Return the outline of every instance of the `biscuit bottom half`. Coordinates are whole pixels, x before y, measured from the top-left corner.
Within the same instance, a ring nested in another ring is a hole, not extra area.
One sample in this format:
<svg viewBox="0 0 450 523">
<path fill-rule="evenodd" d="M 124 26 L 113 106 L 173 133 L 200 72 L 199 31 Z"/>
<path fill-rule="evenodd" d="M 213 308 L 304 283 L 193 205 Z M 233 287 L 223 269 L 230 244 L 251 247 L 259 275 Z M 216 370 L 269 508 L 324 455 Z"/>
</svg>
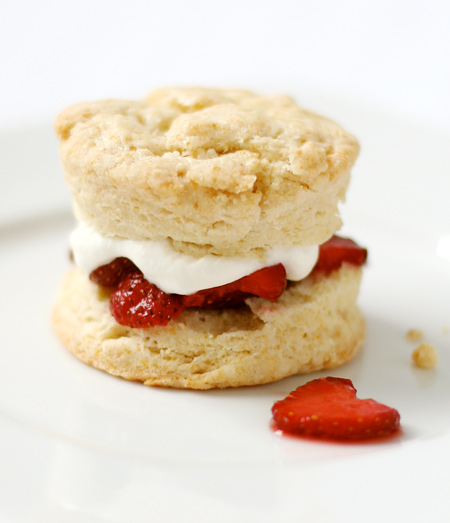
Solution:
<svg viewBox="0 0 450 523">
<path fill-rule="evenodd" d="M 69 350 L 83 362 L 116 376 L 154 386 L 197 389 L 235 387 L 268 383 L 291 375 L 332 368 L 347 362 L 356 354 L 364 339 L 365 325 L 362 315 L 356 304 L 362 272 L 360 267 L 345 265 L 328 275 L 315 274 L 298 283 L 291 283 L 276 303 L 255 297 L 247 299 L 245 307 L 213 310 L 199 309 L 186 309 L 181 315 L 166 326 L 135 329 L 119 325 L 109 311 L 109 292 L 90 281 L 87 275 L 76 269 L 69 270 L 61 283 L 51 319 L 58 335 Z"/>
</svg>

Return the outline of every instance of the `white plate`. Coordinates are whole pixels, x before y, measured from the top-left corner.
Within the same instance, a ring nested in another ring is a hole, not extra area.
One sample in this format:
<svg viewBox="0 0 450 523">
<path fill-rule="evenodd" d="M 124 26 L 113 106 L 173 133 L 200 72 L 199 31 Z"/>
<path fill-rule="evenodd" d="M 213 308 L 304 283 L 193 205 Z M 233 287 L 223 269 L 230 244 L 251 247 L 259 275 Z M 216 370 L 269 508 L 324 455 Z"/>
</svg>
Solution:
<svg viewBox="0 0 450 523">
<path fill-rule="evenodd" d="M 112 377 L 80 363 L 63 348 L 50 328 L 48 319 L 56 286 L 68 262 L 67 237 L 73 222 L 56 163 L 38 164 L 32 172 L 30 158 L 17 161 L 16 141 L 30 139 L 43 156 L 56 154 L 48 127 L 3 135 L 2 168 L 13 174 L 0 219 L 1 326 L 0 434 L 0 517 L 7 521 L 71 522 L 86 521 L 265 521 L 382 521 L 448 521 L 447 493 L 450 482 L 450 234 L 448 136 L 397 118 L 310 97 L 308 105 L 338 120 L 360 137 L 363 147 L 344 212 L 345 232 L 369 248 L 369 261 L 359 299 L 368 322 L 368 337 L 363 352 L 350 363 L 332 371 L 292 377 L 270 385 L 232 390 L 200 392 L 154 389 Z M 375 444 L 332 444 L 280 437 L 269 429 L 271 404 L 311 378 L 327 375 L 352 378 L 360 397 L 372 397 L 397 408 L 402 415 L 402 436 Z M 409 356 L 416 345 L 404 339 L 408 328 L 421 329 L 440 354 L 437 369 L 425 370 L 414 367 Z M 26 187 L 31 179 L 35 190 L 27 201 L 13 196 L 30 194 Z"/>
</svg>

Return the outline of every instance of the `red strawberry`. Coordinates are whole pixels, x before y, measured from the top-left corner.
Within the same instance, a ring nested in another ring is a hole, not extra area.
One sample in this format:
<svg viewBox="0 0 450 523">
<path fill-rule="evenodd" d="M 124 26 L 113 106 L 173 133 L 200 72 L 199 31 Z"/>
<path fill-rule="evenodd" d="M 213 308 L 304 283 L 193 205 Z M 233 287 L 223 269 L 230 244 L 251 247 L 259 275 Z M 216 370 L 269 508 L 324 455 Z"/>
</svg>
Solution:
<svg viewBox="0 0 450 523">
<path fill-rule="evenodd" d="M 325 438 L 347 440 L 357 440 L 389 435 L 399 427 L 400 415 L 396 410 L 370 399 L 361 400 L 356 397 L 356 390 L 350 380 L 341 378 L 327 377 L 311 381 L 292 392 L 283 400 L 276 402 L 272 409 L 273 419 L 278 428 L 288 433 Z"/>
<path fill-rule="evenodd" d="M 267 299 L 271 301 L 276 301 L 284 291 L 286 287 L 286 270 L 282 264 L 278 264 L 273 266 L 264 268 L 240 279 L 237 282 L 241 291 Z"/>
<path fill-rule="evenodd" d="M 277 300 L 286 288 L 286 272 L 282 264 L 264 268 L 228 284 L 200 291 L 187 296 L 169 295 L 164 293 L 145 279 L 135 265 L 128 258 L 120 257 L 96 269 L 90 275 L 91 280 L 101 285 L 115 290 L 111 296 L 111 310 L 119 323 L 135 327 L 146 327 L 150 325 L 166 325 L 169 320 L 179 315 L 185 307 L 217 308 L 243 305 L 245 298 L 254 295 L 273 301 Z M 319 259 L 313 271 L 331 272 L 346 262 L 360 265 L 366 261 L 367 250 L 363 249 L 351 240 L 334 236 L 320 248 Z M 132 272 L 134 277 L 128 278 Z"/>
<path fill-rule="evenodd" d="M 202 290 L 187 296 L 183 296 L 183 304 L 188 307 L 216 308 L 243 304 L 244 299 L 252 295 L 255 295 L 275 302 L 286 288 L 286 272 L 282 264 L 277 265 L 261 269 L 249 275 L 228 284 L 208 289 Z"/>
<path fill-rule="evenodd" d="M 151 326 L 165 326 L 172 319 L 177 317 L 184 309 L 182 302 L 181 296 L 172 294 L 167 294 L 146 280 L 140 271 L 136 270 L 127 274 L 118 286 L 112 293 L 110 299 L 110 308 L 113 315 L 118 323 L 124 325 L 135 328 L 145 328 Z"/>
<path fill-rule="evenodd" d="M 123 279 L 128 273 L 137 269 L 133 262 L 124 257 L 115 258 L 111 263 L 99 267 L 95 270 L 91 272 L 90 277 L 91 281 L 108 288 L 115 288 Z"/>
<path fill-rule="evenodd" d="M 338 268 L 345 262 L 356 265 L 361 265 L 367 260 L 367 250 L 358 246 L 356 243 L 349 239 L 334 236 L 329 240 L 320 246 L 318 261 L 313 271 L 317 271 L 330 272 Z"/>
<path fill-rule="evenodd" d="M 224 290 L 220 287 L 214 288 L 199 291 L 196 293 L 191 295 L 183 296 L 183 305 L 186 307 L 196 307 L 210 309 L 214 309 L 228 307 L 238 307 L 243 305 L 245 298 L 249 297 L 249 294 L 236 290 Z"/>
</svg>

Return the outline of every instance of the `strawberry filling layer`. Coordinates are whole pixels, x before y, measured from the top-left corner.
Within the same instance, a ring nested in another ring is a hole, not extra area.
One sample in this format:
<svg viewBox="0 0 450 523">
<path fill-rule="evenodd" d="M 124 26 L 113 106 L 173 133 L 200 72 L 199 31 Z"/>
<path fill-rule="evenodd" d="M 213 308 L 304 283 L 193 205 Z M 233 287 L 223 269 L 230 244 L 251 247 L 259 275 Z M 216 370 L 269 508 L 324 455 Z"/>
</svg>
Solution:
<svg viewBox="0 0 450 523">
<path fill-rule="evenodd" d="M 209 289 L 202 290 L 190 295 L 167 294 L 144 278 L 141 271 L 127 258 L 119 257 L 108 264 L 102 266 L 91 272 L 90 278 L 93 282 L 111 289 L 110 310 L 118 323 L 135 328 L 144 328 L 152 326 L 163 326 L 182 313 L 185 308 L 193 307 L 208 308 L 237 307 L 244 304 L 244 300 L 250 296 L 257 296 L 276 302 L 285 289 L 287 284 L 285 268 L 280 264 L 264 268 L 231 283 Z M 328 273 L 339 268 L 344 262 L 360 266 L 366 261 L 367 251 L 351 240 L 334 236 L 320 247 L 318 261 L 312 272 Z"/>
</svg>

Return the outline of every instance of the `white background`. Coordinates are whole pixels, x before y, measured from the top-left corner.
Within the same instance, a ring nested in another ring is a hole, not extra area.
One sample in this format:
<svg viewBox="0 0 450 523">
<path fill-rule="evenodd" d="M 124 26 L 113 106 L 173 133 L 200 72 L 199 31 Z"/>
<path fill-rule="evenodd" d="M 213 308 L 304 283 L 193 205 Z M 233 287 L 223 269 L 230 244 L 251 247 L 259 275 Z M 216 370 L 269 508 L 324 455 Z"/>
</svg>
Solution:
<svg viewBox="0 0 450 523">
<path fill-rule="evenodd" d="M 154 87 L 169 85 L 200 85 L 246 87 L 260 91 L 298 93 L 314 90 L 328 96 L 344 98 L 387 108 L 448 128 L 450 119 L 450 40 L 449 36 L 450 4 L 447 0 L 389 0 L 367 1 L 362 0 L 266 1 L 233 0 L 221 1 L 206 0 L 126 1 L 107 0 L 49 1 L 2 0 L 0 22 L 0 126 L 8 126 L 51 118 L 69 103 L 107 97 L 138 97 Z"/>
</svg>

